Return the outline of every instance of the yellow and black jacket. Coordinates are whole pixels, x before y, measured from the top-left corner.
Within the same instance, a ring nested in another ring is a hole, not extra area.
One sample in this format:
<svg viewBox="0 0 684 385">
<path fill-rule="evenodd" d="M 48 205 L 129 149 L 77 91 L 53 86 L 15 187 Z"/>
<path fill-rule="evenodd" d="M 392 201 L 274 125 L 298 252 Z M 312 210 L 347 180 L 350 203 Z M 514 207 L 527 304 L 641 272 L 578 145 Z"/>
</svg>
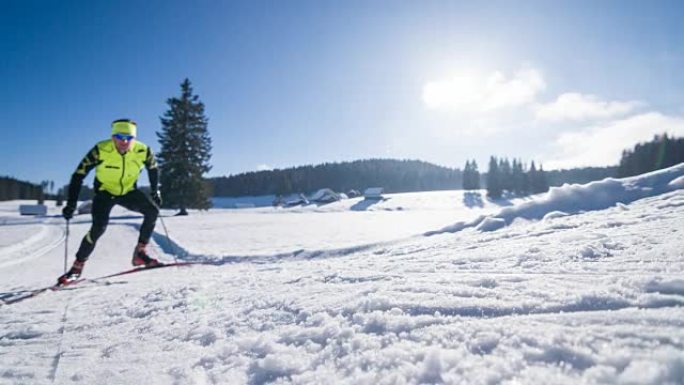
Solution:
<svg viewBox="0 0 684 385">
<path fill-rule="evenodd" d="M 105 192 L 115 196 L 122 196 L 135 189 L 138 178 L 143 168 L 147 169 L 152 191 L 156 191 L 158 186 L 158 169 L 154 155 L 150 147 L 136 140 L 126 154 L 120 154 L 117 150 L 113 140 L 109 139 L 97 143 L 84 157 L 72 176 L 69 188 L 68 202 L 76 202 L 83 180 L 92 169 L 96 168 L 94 187 L 96 193 Z"/>
</svg>

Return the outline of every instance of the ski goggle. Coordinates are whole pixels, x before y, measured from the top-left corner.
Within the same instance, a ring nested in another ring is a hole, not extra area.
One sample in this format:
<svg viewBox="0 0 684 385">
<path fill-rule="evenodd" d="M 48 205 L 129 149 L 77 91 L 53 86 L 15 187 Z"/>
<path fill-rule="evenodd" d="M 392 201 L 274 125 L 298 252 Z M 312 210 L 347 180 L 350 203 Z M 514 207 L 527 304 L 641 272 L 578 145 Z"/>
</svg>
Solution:
<svg viewBox="0 0 684 385">
<path fill-rule="evenodd" d="M 136 138 L 134 137 L 136 136 L 118 133 L 113 135 L 114 138 L 120 141 L 130 141 Z"/>
</svg>

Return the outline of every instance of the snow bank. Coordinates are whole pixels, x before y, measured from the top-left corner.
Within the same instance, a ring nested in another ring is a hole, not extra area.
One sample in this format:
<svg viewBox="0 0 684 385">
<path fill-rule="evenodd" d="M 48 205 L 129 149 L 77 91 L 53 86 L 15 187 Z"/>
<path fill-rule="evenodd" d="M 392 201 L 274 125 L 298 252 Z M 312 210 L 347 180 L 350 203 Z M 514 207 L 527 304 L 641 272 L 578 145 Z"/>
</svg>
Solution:
<svg viewBox="0 0 684 385">
<path fill-rule="evenodd" d="M 429 235 L 447 232 L 456 232 L 467 228 L 474 227 L 480 231 L 491 231 L 503 227 L 502 222 L 509 226 L 516 218 L 535 220 L 563 215 L 576 214 L 588 211 L 602 210 L 614 206 L 628 204 L 637 200 L 684 188 L 684 163 L 672 167 L 633 177 L 620 179 L 610 178 L 582 185 L 574 184 L 566 184 L 560 187 L 552 187 L 548 193 L 539 196 L 535 199 L 502 209 L 499 213 L 480 217 L 468 222 L 459 222 L 439 230 L 425 233 Z"/>
</svg>

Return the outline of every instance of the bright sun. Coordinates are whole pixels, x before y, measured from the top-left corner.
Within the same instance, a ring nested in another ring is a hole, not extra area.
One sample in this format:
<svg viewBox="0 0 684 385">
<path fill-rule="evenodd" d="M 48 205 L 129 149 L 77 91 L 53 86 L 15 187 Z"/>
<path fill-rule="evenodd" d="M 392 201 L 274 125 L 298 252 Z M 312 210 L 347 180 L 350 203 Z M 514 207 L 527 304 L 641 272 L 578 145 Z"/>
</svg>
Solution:
<svg viewBox="0 0 684 385">
<path fill-rule="evenodd" d="M 545 88 L 545 83 L 541 74 L 533 69 L 525 69 L 517 72 L 509 78 L 498 70 L 488 74 L 475 71 L 457 74 L 446 79 L 429 82 L 424 85 L 422 98 L 426 106 L 430 109 L 444 109 L 462 112 L 471 112 L 476 113 L 493 111 L 502 108 L 519 106 L 533 101 L 538 92 Z"/>
</svg>

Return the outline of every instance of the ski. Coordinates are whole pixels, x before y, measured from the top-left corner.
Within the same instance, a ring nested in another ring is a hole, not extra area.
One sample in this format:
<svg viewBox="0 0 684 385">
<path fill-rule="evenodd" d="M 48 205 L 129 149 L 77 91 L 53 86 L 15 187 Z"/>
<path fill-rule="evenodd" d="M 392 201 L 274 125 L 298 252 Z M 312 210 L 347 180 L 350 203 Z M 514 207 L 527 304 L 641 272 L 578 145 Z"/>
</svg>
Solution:
<svg viewBox="0 0 684 385">
<path fill-rule="evenodd" d="M 187 266 L 200 264 L 209 265 L 216 264 L 213 262 L 194 261 L 196 262 L 181 262 L 161 263 L 157 265 L 148 267 L 137 267 L 107 275 L 94 278 L 80 278 L 69 281 L 63 284 L 56 284 L 38 289 L 19 292 L 17 293 L 25 293 L 22 295 L 20 294 L 16 296 L 2 297 L 0 299 L 0 304 L 4 305 L 8 305 L 23 301 L 27 299 L 32 298 L 42 293 L 49 291 L 58 291 L 71 286 L 84 282 L 97 282 L 109 278 L 161 268 Z"/>
<path fill-rule="evenodd" d="M 162 268 L 171 267 L 176 267 L 193 265 L 200 264 L 215 264 L 211 262 L 173 262 L 171 263 L 161 263 L 157 265 L 148 267 L 137 267 L 127 270 L 95 278 L 89 280 L 92 281 L 96 281 L 108 278 L 135 273 Z"/>
<path fill-rule="evenodd" d="M 21 292 L 26 294 L 15 296 L 9 296 L 9 298 L 0 298 L 0 304 L 7 305 L 23 301 L 27 299 L 32 298 L 42 293 L 49 291 L 58 291 L 62 289 L 79 283 L 85 281 L 85 279 L 79 279 L 81 278 L 69 281 L 63 284 L 56 284 L 42 288 L 38 289 Z"/>
</svg>

